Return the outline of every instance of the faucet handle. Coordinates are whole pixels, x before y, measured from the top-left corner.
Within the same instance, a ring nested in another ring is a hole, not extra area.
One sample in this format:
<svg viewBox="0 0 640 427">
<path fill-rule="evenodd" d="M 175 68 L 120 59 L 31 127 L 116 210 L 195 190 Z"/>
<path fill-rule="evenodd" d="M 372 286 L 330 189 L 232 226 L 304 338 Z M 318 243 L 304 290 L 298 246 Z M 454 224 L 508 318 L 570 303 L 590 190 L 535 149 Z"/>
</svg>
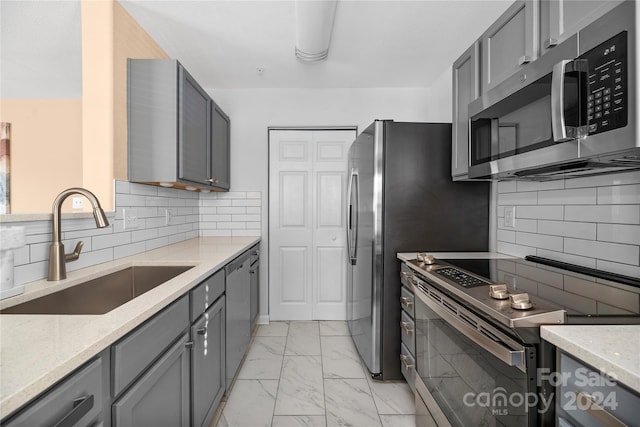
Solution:
<svg viewBox="0 0 640 427">
<path fill-rule="evenodd" d="M 73 252 L 69 254 L 65 254 L 65 262 L 69 262 L 74 261 L 78 259 L 80 255 L 80 253 L 84 244 L 83 241 L 79 241 L 76 245 L 74 250 Z"/>
</svg>

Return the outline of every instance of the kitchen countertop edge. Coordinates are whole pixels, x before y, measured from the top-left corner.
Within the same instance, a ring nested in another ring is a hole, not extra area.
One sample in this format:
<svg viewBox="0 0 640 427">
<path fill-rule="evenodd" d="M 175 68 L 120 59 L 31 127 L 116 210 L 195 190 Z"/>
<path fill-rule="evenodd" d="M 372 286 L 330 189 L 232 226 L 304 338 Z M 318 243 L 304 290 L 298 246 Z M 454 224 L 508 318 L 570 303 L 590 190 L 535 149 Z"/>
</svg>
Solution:
<svg viewBox="0 0 640 427">
<path fill-rule="evenodd" d="M 550 325 L 541 327 L 541 337 L 554 345 L 559 349 L 569 354 L 602 372 L 613 377 L 622 384 L 640 394 L 640 325 Z"/>
<path fill-rule="evenodd" d="M 155 314 L 191 290 L 195 286 L 261 240 L 259 236 L 246 237 L 205 237 L 195 238 L 101 264 L 69 272 L 67 279 L 53 284 L 43 279 L 26 285 L 25 294 L 2 301 L 0 307 L 5 308 L 62 289 L 73 286 L 96 277 L 134 265 L 189 265 L 194 267 L 159 286 L 103 315 L 0 315 L 1 348 L 0 369 L 0 419 L 4 419 L 18 410 L 23 406 L 150 318 Z"/>
</svg>

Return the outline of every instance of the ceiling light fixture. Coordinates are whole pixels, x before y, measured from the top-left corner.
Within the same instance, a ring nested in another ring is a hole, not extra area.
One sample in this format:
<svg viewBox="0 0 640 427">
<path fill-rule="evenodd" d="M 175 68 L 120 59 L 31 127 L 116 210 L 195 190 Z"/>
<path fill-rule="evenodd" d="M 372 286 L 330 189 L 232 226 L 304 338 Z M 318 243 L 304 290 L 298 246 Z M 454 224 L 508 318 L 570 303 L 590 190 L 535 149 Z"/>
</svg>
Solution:
<svg viewBox="0 0 640 427">
<path fill-rule="evenodd" d="M 337 0 L 296 0 L 296 37 L 295 54 L 298 59 L 304 62 L 320 62 L 327 58 L 337 3 Z"/>
</svg>

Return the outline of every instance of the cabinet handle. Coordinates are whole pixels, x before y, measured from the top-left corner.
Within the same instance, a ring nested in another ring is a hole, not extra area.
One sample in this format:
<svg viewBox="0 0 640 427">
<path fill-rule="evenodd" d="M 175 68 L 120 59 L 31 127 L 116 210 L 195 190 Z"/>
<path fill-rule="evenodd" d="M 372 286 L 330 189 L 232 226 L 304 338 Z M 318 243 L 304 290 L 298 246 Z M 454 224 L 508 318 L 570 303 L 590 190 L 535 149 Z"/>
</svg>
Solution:
<svg viewBox="0 0 640 427">
<path fill-rule="evenodd" d="M 251 274 L 255 274 L 256 271 L 252 269 L 248 272 Z"/>
<path fill-rule="evenodd" d="M 406 307 L 409 308 L 413 305 L 413 302 L 408 298 L 403 296 L 400 299 L 401 306 L 402 305 Z"/>
<path fill-rule="evenodd" d="M 405 368 L 405 369 L 409 370 L 413 368 L 413 365 L 408 363 L 407 359 L 409 358 L 404 354 L 400 354 L 400 359 Z"/>
<path fill-rule="evenodd" d="M 579 409 L 584 411 L 594 419 L 606 426 L 617 427 L 624 427 L 627 425 L 597 403 L 593 396 L 583 392 L 574 392 L 576 396 L 576 403 Z"/>
<path fill-rule="evenodd" d="M 528 63 L 531 62 L 531 58 L 530 57 L 525 55 L 526 56 L 521 56 L 518 61 L 518 65 L 523 65 Z"/>
<path fill-rule="evenodd" d="M 194 342 L 192 341 L 189 341 L 185 342 L 185 347 L 188 349 L 192 349 L 194 345 Z"/>
<path fill-rule="evenodd" d="M 196 329 L 196 333 L 199 335 L 205 335 L 207 331 L 207 329 L 206 327 L 203 327 Z"/>
<path fill-rule="evenodd" d="M 73 409 L 61 420 L 53 427 L 71 427 L 77 424 L 80 420 L 83 417 L 93 408 L 94 402 L 94 394 L 89 396 L 84 396 L 73 401 Z"/>
<path fill-rule="evenodd" d="M 558 45 L 558 40 L 555 38 L 548 38 L 550 39 L 545 40 L 543 44 L 545 49 L 549 49 L 554 47 Z"/>
<path fill-rule="evenodd" d="M 414 330 L 409 328 L 408 323 L 403 321 L 401 321 L 400 324 L 401 327 L 407 335 L 408 335 L 412 334 Z"/>
</svg>

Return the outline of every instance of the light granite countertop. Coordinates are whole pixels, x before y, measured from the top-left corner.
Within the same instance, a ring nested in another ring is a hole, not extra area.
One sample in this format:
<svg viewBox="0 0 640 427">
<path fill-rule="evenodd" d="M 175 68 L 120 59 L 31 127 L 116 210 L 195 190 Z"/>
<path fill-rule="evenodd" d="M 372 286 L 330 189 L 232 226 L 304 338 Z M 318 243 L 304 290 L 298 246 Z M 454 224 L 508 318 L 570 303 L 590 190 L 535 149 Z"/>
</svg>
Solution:
<svg viewBox="0 0 640 427">
<path fill-rule="evenodd" d="M 117 260 L 70 272 L 65 280 L 54 283 L 41 280 L 27 284 L 24 294 L 1 301 L 0 308 L 4 308 L 134 265 L 190 265 L 192 268 L 159 286 L 103 315 L 0 315 L 0 419 L 8 415 L 112 344 L 243 252 L 259 241 L 260 237 L 203 237 L 182 242 Z"/>
<path fill-rule="evenodd" d="M 541 327 L 541 334 L 542 338 L 554 344 L 561 350 L 569 354 L 599 370 L 615 378 L 618 382 L 627 386 L 636 392 L 640 394 L 640 325 L 554 325 Z"/>
</svg>

